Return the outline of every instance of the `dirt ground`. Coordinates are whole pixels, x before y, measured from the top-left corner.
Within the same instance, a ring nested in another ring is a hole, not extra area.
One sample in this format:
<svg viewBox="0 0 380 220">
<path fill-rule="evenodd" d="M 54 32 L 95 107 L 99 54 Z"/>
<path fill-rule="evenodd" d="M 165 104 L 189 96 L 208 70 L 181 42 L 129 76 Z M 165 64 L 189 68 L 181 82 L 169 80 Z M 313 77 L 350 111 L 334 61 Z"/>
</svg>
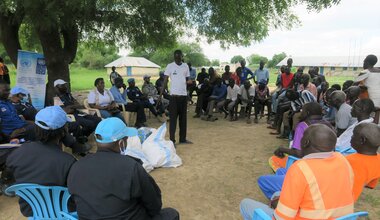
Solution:
<svg viewBox="0 0 380 220">
<path fill-rule="evenodd" d="M 277 139 L 269 134 L 265 120 L 261 119 L 260 124 L 247 124 L 242 120 L 235 122 L 230 122 L 220 117 L 216 122 L 209 122 L 191 118 L 195 108 L 191 106 L 188 115 L 188 138 L 195 144 L 189 145 L 177 145 L 177 152 L 183 161 L 183 166 L 176 168 L 164 168 L 153 170 L 151 174 L 161 188 L 164 207 L 172 207 L 178 210 L 183 220 L 222 220 L 241 219 L 239 211 L 239 202 L 246 197 L 254 198 L 263 202 L 267 202 L 257 185 L 257 178 L 261 175 L 271 173 L 267 160 L 272 154 L 276 147 L 282 145 L 287 145 L 286 141 Z M 362 210 L 370 211 L 370 219 L 380 219 L 380 186 L 373 190 L 366 189 L 360 200 L 355 206 L 357 211 Z M 0 196 L 0 220 L 9 220 L 24 219 L 19 212 L 17 199 Z M 150 118 L 147 123 L 152 127 L 158 127 L 159 123 L 154 118 Z"/>
</svg>

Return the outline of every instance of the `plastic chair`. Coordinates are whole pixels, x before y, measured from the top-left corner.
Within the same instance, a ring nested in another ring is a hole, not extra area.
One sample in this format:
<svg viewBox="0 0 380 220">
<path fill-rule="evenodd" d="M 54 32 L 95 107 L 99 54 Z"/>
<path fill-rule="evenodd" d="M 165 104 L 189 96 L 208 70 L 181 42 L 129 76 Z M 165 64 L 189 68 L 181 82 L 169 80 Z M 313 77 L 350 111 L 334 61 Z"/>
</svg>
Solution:
<svg viewBox="0 0 380 220">
<path fill-rule="evenodd" d="M 255 209 L 254 211 L 252 220 L 271 220 L 272 218 L 265 213 L 262 209 Z"/>
<path fill-rule="evenodd" d="M 129 126 L 133 126 L 136 122 L 137 114 L 136 112 L 130 112 L 125 110 L 125 106 L 123 104 L 119 104 L 119 106 L 120 106 L 122 110 L 122 114 L 125 121 Z"/>
<path fill-rule="evenodd" d="M 67 205 L 70 195 L 66 187 L 56 186 L 44 186 L 36 184 L 19 184 L 13 185 L 7 188 L 5 192 L 8 193 L 14 193 L 26 201 L 31 207 L 33 212 L 33 216 L 27 219 L 34 220 L 46 219 L 57 220 L 63 220 L 67 218 L 62 215 L 61 212 L 64 212 L 70 215 L 68 211 Z M 76 215 L 76 213 L 72 213 L 72 215 Z"/>
<path fill-rule="evenodd" d="M 97 114 L 98 117 L 101 117 L 100 111 L 99 110 L 95 108 L 91 108 L 88 103 L 88 99 L 84 99 L 83 103 L 84 107 L 88 110 L 89 114 Z"/>
<path fill-rule="evenodd" d="M 362 217 L 366 217 L 368 216 L 368 212 L 357 212 L 355 213 L 349 214 L 335 219 L 338 220 L 356 220 L 358 218 Z"/>
<path fill-rule="evenodd" d="M 286 167 L 284 168 L 288 169 L 289 169 L 289 168 L 295 161 L 299 160 L 299 158 L 289 155 L 288 154 L 287 164 L 286 162 Z"/>
<path fill-rule="evenodd" d="M 340 153 L 344 155 L 348 155 L 351 154 L 356 153 L 356 150 L 352 149 L 354 148 L 349 147 L 348 148 L 340 149 L 336 149 L 335 151 Z"/>
</svg>

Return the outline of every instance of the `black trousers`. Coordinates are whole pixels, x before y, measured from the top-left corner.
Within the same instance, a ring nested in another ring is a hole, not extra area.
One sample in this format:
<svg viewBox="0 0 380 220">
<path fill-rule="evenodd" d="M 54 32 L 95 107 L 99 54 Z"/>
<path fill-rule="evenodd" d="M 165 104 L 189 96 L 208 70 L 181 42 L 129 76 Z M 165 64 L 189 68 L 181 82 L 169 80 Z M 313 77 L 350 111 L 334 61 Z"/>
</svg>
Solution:
<svg viewBox="0 0 380 220">
<path fill-rule="evenodd" d="M 101 118 L 98 117 L 93 115 L 85 115 L 81 116 L 77 114 L 74 114 L 75 119 L 79 124 L 82 127 L 83 135 L 88 136 L 93 132 L 94 132 L 98 124 L 99 123 L 101 122 Z"/>
<path fill-rule="evenodd" d="M 136 112 L 137 114 L 136 121 L 136 125 L 139 125 L 146 122 L 146 116 L 144 110 L 145 106 L 144 102 L 132 102 L 134 103 L 129 103 L 125 105 L 125 110 L 129 112 Z"/>
<path fill-rule="evenodd" d="M 169 126 L 170 140 L 174 142 L 175 144 L 175 135 L 177 123 L 177 118 L 179 118 L 179 137 L 180 137 L 179 141 L 182 142 L 186 141 L 187 119 L 187 96 L 170 96 L 169 108 L 170 122 Z"/>
<path fill-rule="evenodd" d="M 152 220 L 178 220 L 180 219 L 178 211 L 172 208 L 163 208 L 158 215 L 157 215 L 153 217 L 152 216 Z"/>
</svg>

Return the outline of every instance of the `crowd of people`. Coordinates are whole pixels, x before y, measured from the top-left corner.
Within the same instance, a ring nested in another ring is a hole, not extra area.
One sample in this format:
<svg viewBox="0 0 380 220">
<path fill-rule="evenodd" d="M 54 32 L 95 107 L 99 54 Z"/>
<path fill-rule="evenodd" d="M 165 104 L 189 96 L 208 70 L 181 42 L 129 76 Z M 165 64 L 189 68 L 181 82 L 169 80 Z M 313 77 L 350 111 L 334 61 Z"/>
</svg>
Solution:
<svg viewBox="0 0 380 220">
<path fill-rule="evenodd" d="M 11 89 L 8 81 L 0 81 L 1 136 L 0 143 L 11 144 L 11 148 L 0 148 L 1 186 L 5 188 L 11 184 L 26 183 L 63 186 L 67 187 L 72 196 L 69 202 L 69 210 L 76 210 L 81 219 L 179 219 L 179 213 L 173 208 L 162 209 L 161 191 L 155 181 L 143 168 L 140 160 L 119 154 L 127 147 L 128 137 L 137 136 L 137 128 L 147 126 L 145 108 L 161 122 L 166 122 L 168 115 L 170 140 L 177 144 L 193 144 L 187 137 L 187 119 L 188 105 L 195 105 L 195 118 L 211 122 L 218 120 L 217 112 L 232 122 L 243 118 L 248 123 L 257 123 L 265 117 L 271 134 L 279 138 L 290 140 L 290 147 L 279 147 L 269 159 L 269 164 L 275 174 L 258 177 L 258 185 L 270 203 L 270 207 L 252 199 L 244 199 L 239 206 L 244 219 L 252 219 L 253 211 L 258 208 L 277 219 L 325 219 L 336 218 L 353 212 L 354 203 L 358 200 L 364 187 L 375 188 L 380 177 L 380 156 L 377 152 L 380 142 L 380 128 L 377 123 L 380 103 L 380 69 L 374 67 L 378 58 L 372 54 L 365 58 L 362 71 L 356 79 L 347 81 L 342 85 L 330 85 L 317 67 L 305 72 L 303 67 L 294 68 L 292 59 L 288 59 L 287 65 L 281 66 L 276 81 L 276 88 L 271 91 L 268 86 L 270 74 L 262 60 L 255 72 L 248 68 L 244 60 L 240 61 L 240 66 L 232 73 L 229 66 L 225 66 L 224 72 L 220 77 L 212 67 L 197 74 L 195 68 L 183 61 L 183 53 L 178 49 L 174 53 L 174 59 L 159 76 L 154 86 L 147 74 L 143 78 L 144 82 L 141 89 L 136 86 L 134 78 L 129 78 L 126 85 L 114 66 L 110 75 L 111 88 L 106 90 L 104 78 L 97 78 L 94 83 L 94 89 L 89 92 L 87 100 L 89 106 L 99 111 L 100 115 L 92 115 L 73 97 L 66 82 L 60 78 L 54 81 L 56 95 L 54 105 L 38 111 L 33 107 L 29 92 L 17 86 Z M 122 114 L 123 109 L 130 112 L 136 112 L 136 123 L 129 127 Z M 97 153 L 85 155 L 91 147 L 87 141 L 90 134 L 95 134 Z M 32 216 L 32 208 L 20 198 L 20 210 L 24 216 Z M 78 160 L 62 150 L 62 144 L 84 157 Z M 286 166 L 289 156 L 299 158 L 290 168 Z M 176 140 L 177 119 L 179 127 L 179 141 Z M 74 120 L 68 120 L 67 114 L 73 115 Z M 194 91 L 198 99 L 193 100 Z M 17 147 L 12 145 L 23 143 Z"/>
</svg>

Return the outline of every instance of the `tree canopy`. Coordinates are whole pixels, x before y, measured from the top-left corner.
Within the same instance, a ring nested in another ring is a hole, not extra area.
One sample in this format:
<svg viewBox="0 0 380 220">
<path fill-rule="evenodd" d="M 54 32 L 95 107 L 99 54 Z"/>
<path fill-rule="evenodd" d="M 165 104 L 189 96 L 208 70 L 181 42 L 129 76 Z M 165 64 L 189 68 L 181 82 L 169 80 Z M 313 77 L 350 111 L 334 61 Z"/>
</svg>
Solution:
<svg viewBox="0 0 380 220">
<path fill-rule="evenodd" d="M 274 54 L 272 58 L 268 63 L 267 66 L 271 68 L 274 67 L 282 60 L 286 57 L 287 57 L 286 53 L 284 52 L 283 52 L 279 54 Z"/>
<path fill-rule="evenodd" d="M 259 61 L 264 61 L 266 63 L 268 62 L 268 58 L 257 54 L 254 54 L 250 55 L 248 58 L 247 56 L 247 60 L 250 65 L 253 64 L 258 64 L 261 62 Z"/>
<path fill-rule="evenodd" d="M 232 64 L 240 62 L 241 60 L 245 60 L 243 56 L 239 55 L 235 55 L 237 56 L 232 57 L 230 61 L 231 64 L 232 62 Z"/>
<path fill-rule="evenodd" d="M 337 4 L 340 0 L 304 0 L 298 1 L 288 0 L 262 1 L 242 0 L 238 2 L 226 0 L 219 1 L 201 0 L 186 0 L 182 1 L 170 0 L 153 1 L 149 0 L 66 0 L 1 0 L 0 5 L 0 41 L 3 45 L 12 62 L 16 65 L 17 61 L 17 50 L 22 48 L 20 28 L 24 25 L 31 34 L 30 38 L 35 37 L 38 41 L 45 56 L 48 73 L 48 81 L 51 82 L 58 78 L 69 80 L 69 64 L 73 62 L 75 58 L 79 40 L 85 40 L 98 39 L 109 44 L 136 47 L 169 46 L 176 42 L 178 36 L 185 33 L 189 36 L 205 36 L 208 41 L 220 41 L 222 46 L 233 44 L 246 46 L 255 41 L 260 41 L 268 35 L 269 28 L 290 28 L 299 22 L 295 13 L 291 11 L 292 7 L 298 4 L 304 4 L 311 10 L 319 10 Z M 54 92 L 52 86 L 48 84 L 48 93 Z"/>
<path fill-rule="evenodd" d="M 129 56 L 141 56 L 146 58 L 159 65 L 164 68 L 165 68 L 167 64 L 173 62 L 173 51 L 176 49 L 181 49 L 184 55 L 184 60 L 187 64 L 189 61 L 192 65 L 196 67 L 209 65 L 210 61 L 206 57 L 198 43 L 179 43 L 172 46 L 173 47 L 159 48 L 136 48 Z"/>
</svg>

